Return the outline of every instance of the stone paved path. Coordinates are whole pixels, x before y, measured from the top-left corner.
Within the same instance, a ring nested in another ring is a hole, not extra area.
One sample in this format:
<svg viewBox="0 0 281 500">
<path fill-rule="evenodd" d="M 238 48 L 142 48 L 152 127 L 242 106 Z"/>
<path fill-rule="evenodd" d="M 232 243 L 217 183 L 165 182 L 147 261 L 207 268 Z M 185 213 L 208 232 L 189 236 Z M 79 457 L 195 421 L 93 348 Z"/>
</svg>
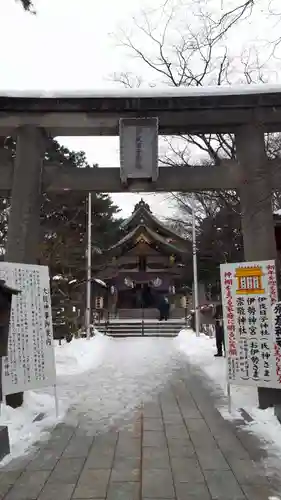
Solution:
<svg viewBox="0 0 281 500">
<path fill-rule="evenodd" d="M 214 406 L 214 402 L 202 384 L 199 376 L 180 369 L 170 383 L 155 399 L 137 411 L 131 424 L 120 432 L 114 430 L 95 437 L 93 428 L 79 425 L 75 427 L 66 423 L 59 424 L 52 433 L 49 442 L 41 443 L 37 455 L 13 462 L 1 470 L 0 485 L 0 498 L 7 500 L 146 500 L 265 500 L 281 491 L 279 478 L 268 477 L 260 464 L 264 454 L 255 439 L 231 423 L 224 421 Z"/>
</svg>

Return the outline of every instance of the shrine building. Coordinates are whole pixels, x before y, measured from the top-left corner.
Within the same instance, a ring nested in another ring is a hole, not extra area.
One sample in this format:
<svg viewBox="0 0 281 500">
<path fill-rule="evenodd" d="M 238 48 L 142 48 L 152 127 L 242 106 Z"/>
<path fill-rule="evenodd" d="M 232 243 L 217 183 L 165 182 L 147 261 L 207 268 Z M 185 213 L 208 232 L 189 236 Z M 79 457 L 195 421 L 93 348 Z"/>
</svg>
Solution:
<svg viewBox="0 0 281 500">
<path fill-rule="evenodd" d="M 194 308 L 192 292 L 186 282 L 186 267 L 191 265 L 192 259 L 192 245 L 191 241 L 182 237 L 157 218 L 152 212 L 148 204 L 141 200 L 135 207 L 131 216 L 122 224 L 123 237 L 103 253 L 103 265 L 93 269 L 94 276 L 106 283 L 107 288 L 99 287 L 93 282 L 92 293 L 92 306 L 93 312 L 99 310 L 104 319 L 108 313 L 111 317 L 117 317 L 126 319 L 157 318 L 158 314 L 157 306 L 162 296 L 167 296 L 170 302 L 172 319 L 184 317 L 186 301 L 188 310 Z M 251 294 L 261 287 L 260 282 L 261 278 L 255 269 L 249 269 L 246 276 L 238 272 L 238 288 L 241 294 Z M 281 253 L 281 215 L 275 215 L 275 235 L 279 258 Z M 207 297 L 206 287 L 199 282 L 199 303 L 204 305 L 217 299 Z"/>
<path fill-rule="evenodd" d="M 184 281 L 185 263 L 192 258 L 192 249 L 190 241 L 180 236 L 154 216 L 148 204 L 141 200 L 135 207 L 133 213 L 122 225 L 123 237 L 104 253 L 105 266 L 95 275 L 107 283 L 107 293 L 103 301 L 106 310 L 120 318 L 156 318 L 158 314 L 157 307 L 162 296 L 168 296 L 171 306 L 171 317 L 183 317 L 184 299 L 188 294 Z"/>
</svg>

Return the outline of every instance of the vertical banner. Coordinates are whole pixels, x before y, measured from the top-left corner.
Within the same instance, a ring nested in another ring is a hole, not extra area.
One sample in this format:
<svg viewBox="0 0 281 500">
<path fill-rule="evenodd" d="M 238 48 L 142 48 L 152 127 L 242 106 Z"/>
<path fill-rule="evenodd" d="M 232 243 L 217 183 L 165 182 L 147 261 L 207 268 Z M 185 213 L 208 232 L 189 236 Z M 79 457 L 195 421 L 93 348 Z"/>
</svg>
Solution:
<svg viewBox="0 0 281 500">
<path fill-rule="evenodd" d="M 273 307 L 273 324 L 274 346 L 274 352 L 276 360 L 276 374 L 281 388 L 281 302 L 277 302 Z"/>
<path fill-rule="evenodd" d="M 44 266 L 0 262 L 0 279 L 4 279 L 8 285 L 21 291 L 20 295 L 12 297 L 12 303 L 10 327 L 8 345 L 8 356 L 3 358 L 2 371 L 3 394 L 7 395 L 32 389 L 36 389 L 56 384 L 55 358 L 53 344 L 52 317 L 48 268 Z"/>
<path fill-rule="evenodd" d="M 280 368 L 281 364 L 274 326 L 274 309 L 277 303 L 277 293 L 276 270 L 274 261 L 258 261 L 233 264 L 221 264 L 221 281 L 222 297 L 228 373 L 228 383 L 238 385 L 249 385 L 272 388 L 281 388 Z"/>
</svg>

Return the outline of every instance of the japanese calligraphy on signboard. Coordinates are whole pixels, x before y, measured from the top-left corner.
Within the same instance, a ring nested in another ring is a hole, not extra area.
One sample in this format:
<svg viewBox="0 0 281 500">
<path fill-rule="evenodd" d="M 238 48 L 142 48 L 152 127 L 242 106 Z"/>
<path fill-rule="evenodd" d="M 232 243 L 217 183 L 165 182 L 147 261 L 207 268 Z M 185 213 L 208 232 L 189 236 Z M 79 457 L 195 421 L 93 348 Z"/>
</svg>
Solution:
<svg viewBox="0 0 281 500">
<path fill-rule="evenodd" d="M 158 175 L 158 117 L 151 118 L 122 118 L 119 122 L 120 148 L 120 175 L 122 183 L 127 183 L 128 179 L 149 179 L 156 182 Z"/>
<path fill-rule="evenodd" d="M 13 296 L 12 303 L 10 327 L 8 346 L 8 356 L 3 358 L 2 371 L 3 394 L 10 394 L 31 389 L 35 389 L 56 384 L 55 361 L 53 343 L 52 319 L 48 268 L 44 266 L 29 265 L 4 262 L 0 262 L 0 279 L 4 279 L 8 285 L 22 291 L 18 296 Z"/>
<path fill-rule="evenodd" d="M 281 356 L 277 348 L 276 337 L 273 326 L 274 316 L 274 308 L 277 303 L 277 290 L 275 261 L 259 261 L 234 264 L 221 264 L 221 274 L 222 296 L 227 357 L 228 381 L 233 384 L 242 385 L 255 385 L 260 387 L 281 388 Z M 280 332 L 280 346 L 281 344 L 281 330 Z"/>
<path fill-rule="evenodd" d="M 276 362 L 276 371 L 277 377 L 281 388 L 281 302 L 276 302 L 273 306 L 273 324 L 274 346 L 274 351 Z"/>
</svg>

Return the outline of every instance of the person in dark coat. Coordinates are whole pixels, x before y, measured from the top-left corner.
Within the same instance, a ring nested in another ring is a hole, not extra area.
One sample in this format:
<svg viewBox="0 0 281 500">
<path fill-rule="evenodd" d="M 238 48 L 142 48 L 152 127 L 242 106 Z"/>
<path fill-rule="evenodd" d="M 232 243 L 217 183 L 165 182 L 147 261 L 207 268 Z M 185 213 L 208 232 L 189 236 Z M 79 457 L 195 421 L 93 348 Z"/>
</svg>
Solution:
<svg viewBox="0 0 281 500">
<path fill-rule="evenodd" d="M 159 305 L 159 315 L 160 313 L 159 321 L 165 320 L 166 321 L 169 319 L 170 307 L 169 301 L 167 297 L 163 297 Z"/>
<path fill-rule="evenodd" d="M 223 350 L 225 354 L 225 340 L 224 336 L 223 315 L 223 311 L 222 306 L 223 305 L 219 304 L 215 307 L 214 317 L 215 321 L 215 328 L 216 342 L 217 352 L 214 357 L 222 357 L 223 355 Z"/>
<path fill-rule="evenodd" d="M 196 332 L 195 317 L 195 311 L 192 310 L 190 313 L 191 317 L 190 322 L 190 326 L 193 331 Z"/>
</svg>

